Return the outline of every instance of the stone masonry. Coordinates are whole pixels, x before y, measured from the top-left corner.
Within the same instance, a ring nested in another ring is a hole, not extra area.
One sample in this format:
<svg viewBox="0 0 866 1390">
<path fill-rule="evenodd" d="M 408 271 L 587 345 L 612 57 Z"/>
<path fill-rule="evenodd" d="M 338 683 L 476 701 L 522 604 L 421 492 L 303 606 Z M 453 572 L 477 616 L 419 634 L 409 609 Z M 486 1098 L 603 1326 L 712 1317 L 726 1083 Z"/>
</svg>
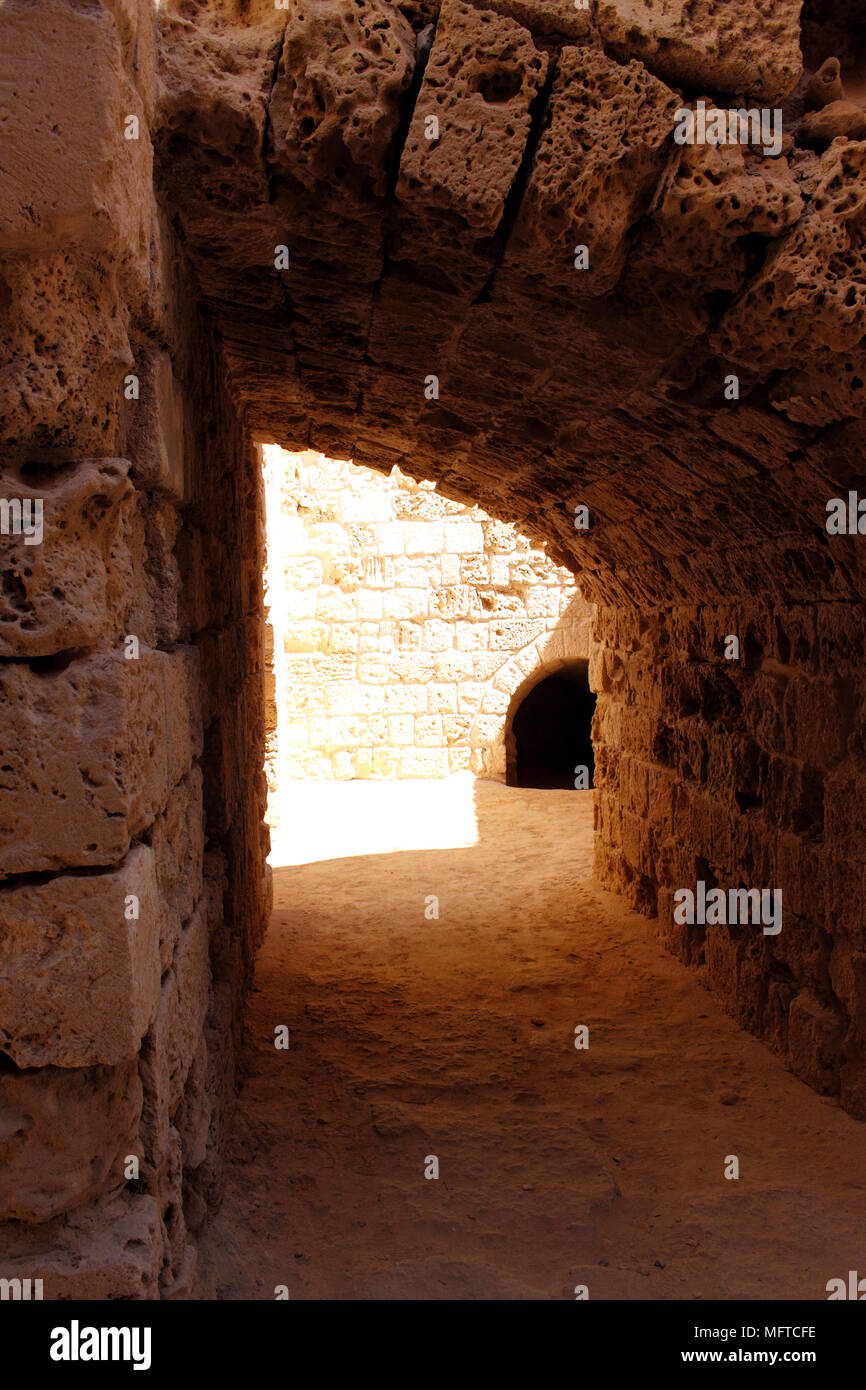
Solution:
<svg viewBox="0 0 866 1390">
<path fill-rule="evenodd" d="M 444 510 L 368 523 L 324 515 L 314 527 L 400 526 L 394 588 L 357 587 L 393 629 L 392 651 L 317 651 L 343 620 L 319 612 L 329 564 L 358 563 L 324 539 L 313 584 L 292 589 L 311 646 L 287 653 L 296 668 L 379 671 L 383 710 L 308 712 L 305 721 L 412 720 L 412 744 L 383 743 L 395 757 L 444 764 L 445 719 L 467 719 L 470 768 L 501 708 L 459 706 L 486 679 L 499 705 L 556 650 L 558 613 L 529 612 L 484 612 L 483 594 L 524 604 L 518 585 L 463 581 L 462 563 L 503 558 L 487 540 L 504 521 L 549 565 L 568 568 L 595 617 L 596 874 L 631 898 L 741 1022 L 779 1051 L 802 1078 L 866 1119 L 866 685 L 863 673 L 866 583 L 866 33 L 850 0 L 595 0 L 586 10 L 555 0 L 163 0 L 6 0 L 0 7 L 0 521 L 0 1277 L 44 1278 L 47 1298 L 184 1298 L 195 1288 L 196 1234 L 219 1197 L 245 991 L 268 914 L 265 748 L 264 495 L 258 446 L 274 443 L 437 485 L 383 484 L 382 497 Z M 672 894 L 696 883 L 782 889 L 786 920 L 778 938 L 674 922 Z M 700 102 L 780 113 L 779 146 L 677 142 L 676 115 Z M 438 525 L 454 584 L 395 584 L 416 567 L 407 528 Z M 456 712 L 429 705 L 437 655 L 455 661 Z M 454 642 L 439 652 L 400 645 L 420 624 L 424 641 L 450 623 Z M 854 527 L 828 531 L 827 504 L 853 505 Z M 491 645 L 513 623 L 527 644 Z M 20 528 L 42 506 L 40 539 Z M 392 659 L 418 679 L 389 682 Z M 489 671 L 500 649 L 513 667 Z"/>
<path fill-rule="evenodd" d="M 581 599 L 572 575 L 511 526 L 441 496 L 432 483 L 418 483 L 394 469 L 389 476 L 312 454 L 294 455 L 267 449 L 266 479 L 280 510 L 269 518 L 267 586 L 267 643 L 272 653 L 275 622 L 285 626 L 283 660 L 267 659 L 275 690 L 268 720 L 275 727 L 279 700 L 279 754 L 276 727 L 269 729 L 268 758 L 271 815 L 285 778 L 425 778 L 463 771 L 505 779 L 505 721 L 515 692 L 529 677 L 545 675 L 566 659 L 589 657 L 592 608 Z"/>
</svg>

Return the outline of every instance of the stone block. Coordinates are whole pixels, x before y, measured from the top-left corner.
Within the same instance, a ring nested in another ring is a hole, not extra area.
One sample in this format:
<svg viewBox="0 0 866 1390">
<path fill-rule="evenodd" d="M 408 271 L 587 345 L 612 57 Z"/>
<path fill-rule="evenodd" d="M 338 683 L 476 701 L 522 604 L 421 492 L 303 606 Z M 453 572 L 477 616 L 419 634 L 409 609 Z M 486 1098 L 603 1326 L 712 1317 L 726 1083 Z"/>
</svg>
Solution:
<svg viewBox="0 0 866 1390">
<path fill-rule="evenodd" d="M 390 715 L 388 719 L 388 740 L 394 747 L 411 746 L 414 742 L 414 719 L 412 715 Z"/>
<path fill-rule="evenodd" d="M 5 6 L 2 68 L 4 146 L 8 155 L 0 213 L 0 243 L 6 251 L 33 254 L 76 249 L 124 260 L 146 286 L 150 241 L 150 191 L 152 179 L 152 152 L 141 99 L 124 71 L 120 37 L 109 8 L 98 2 L 84 8 L 58 0 L 42 0 L 39 6 Z M 139 121 L 138 139 L 125 139 L 126 118 L 133 114 Z"/>
<path fill-rule="evenodd" d="M 407 556 L 430 555 L 437 555 L 443 550 L 443 523 L 439 521 L 423 522 L 419 521 L 403 522 L 404 551 Z"/>
<path fill-rule="evenodd" d="M 445 749 L 422 749 L 415 748 L 404 750 L 400 756 L 398 775 L 401 778 L 437 778 L 446 776 L 448 772 L 448 755 Z"/>
<path fill-rule="evenodd" d="M 789 1065 L 796 1075 L 818 1090 L 831 1091 L 835 1088 L 834 1081 L 844 1029 L 839 1017 L 808 992 L 804 991 L 796 996 L 790 1006 L 788 1028 Z"/>
<path fill-rule="evenodd" d="M 152 1026 L 142 1047 L 140 1066 L 144 1097 L 143 1128 L 148 1164 L 154 1169 L 163 1161 L 168 1149 L 170 1121 L 182 1099 L 188 1074 L 198 1049 L 207 1012 L 211 977 L 208 948 L 207 908 L 203 897 L 181 934 L 171 966 L 162 982 L 158 1005 Z"/>
<path fill-rule="evenodd" d="M 775 102 L 794 89 L 802 68 L 798 0 L 783 0 L 771 6 L 754 5 L 753 0 L 698 0 L 697 4 L 676 0 L 659 7 L 650 0 L 598 0 L 597 25 L 606 48 L 623 62 L 635 56 L 664 80 L 677 85 L 739 94 L 748 92 L 752 98 Z"/>
<path fill-rule="evenodd" d="M 438 747 L 442 744 L 443 738 L 442 720 L 440 715 L 418 715 L 415 719 L 415 727 L 414 740 L 417 747 L 429 748 Z"/>
<path fill-rule="evenodd" d="M 125 448 L 132 465 L 132 475 L 138 487 L 165 492 L 180 502 L 185 499 L 185 482 L 183 444 L 184 434 L 184 407 L 182 391 L 174 376 L 170 357 L 165 353 L 156 353 L 135 364 L 132 370 L 139 377 L 139 395 L 137 400 L 125 402 L 125 415 L 128 420 Z"/>
<path fill-rule="evenodd" d="M 596 49 L 564 48 L 551 95 L 551 116 L 541 138 L 528 185 L 506 253 L 506 265 L 530 269 L 547 283 L 578 297 L 606 294 L 617 283 L 626 260 L 628 232 L 649 206 L 667 160 L 678 98 L 636 61 L 623 67 Z M 588 268 L 575 268 L 576 246 L 588 248 Z"/>
<path fill-rule="evenodd" d="M 347 198 L 369 189 L 382 195 L 387 187 L 386 156 L 400 120 L 402 97 L 411 80 L 415 57 L 414 35 L 408 22 L 384 0 L 362 0 L 349 8 L 339 0 L 315 0 L 291 11 L 269 108 L 273 158 L 278 169 L 342 209 Z M 334 138 L 338 138 L 345 162 L 342 179 L 335 180 L 333 160 Z"/>
<path fill-rule="evenodd" d="M 484 551 L 484 533 L 481 525 L 477 523 L 460 519 L 462 520 L 447 520 L 444 524 L 444 544 L 447 551 L 453 554 L 465 554 Z"/>
<path fill-rule="evenodd" d="M 429 599 L 426 591 L 414 589 L 397 589 L 390 591 L 386 591 L 383 596 L 385 618 L 395 620 L 414 620 L 426 618 L 427 614 Z"/>
<path fill-rule="evenodd" d="M 321 559 L 316 557 L 307 557 L 302 559 L 295 558 L 285 561 L 282 572 L 283 582 L 287 589 L 301 589 L 316 588 L 323 583 L 323 564 Z"/>
<path fill-rule="evenodd" d="M 0 469 L 0 522 L 3 526 L 0 597 L 0 657 L 29 658 L 113 643 L 120 634 L 124 611 L 130 601 L 130 592 L 112 557 L 123 518 L 130 513 L 133 490 L 127 476 L 128 464 L 123 460 L 90 460 L 73 467 L 44 471 L 38 481 L 11 468 Z"/>
<path fill-rule="evenodd" d="M 433 714 L 455 714 L 457 709 L 457 684 L 431 684 L 428 688 L 428 713 Z"/>
<path fill-rule="evenodd" d="M 188 728 L 192 712 L 187 692 L 167 702 L 167 687 L 175 685 L 180 656 L 142 648 L 138 660 L 126 660 L 120 650 L 75 660 L 64 669 L 42 673 L 18 663 L 0 668 L 0 747 L 4 770 L 0 775 L 7 814 L 0 829 L 0 873 L 7 874 L 113 863 L 124 856 L 133 839 L 166 804 L 169 788 L 190 763 Z"/>
<path fill-rule="evenodd" d="M 143 1036 L 155 1016 L 160 990 L 159 946 L 161 914 L 154 853 L 148 846 L 137 845 L 117 869 L 101 874 L 63 874 L 47 882 L 0 889 L 0 1047 L 19 1067 L 114 1065 L 135 1056 Z M 125 915 L 136 910 L 133 898 L 137 901 L 138 919 Z"/>
<path fill-rule="evenodd" d="M 80 1210 L 62 1221 L 45 1227 L 7 1226 L 1 1238 L 11 1257 L 4 1260 L 4 1278 L 42 1278 L 45 1300 L 146 1300 L 159 1298 L 158 1277 L 163 1251 L 161 1222 L 156 1202 L 152 1197 L 123 1195 Z"/>
<path fill-rule="evenodd" d="M 53 461 L 115 456 L 118 442 L 118 410 L 124 374 L 133 370 L 134 360 L 119 306 L 117 284 L 95 257 L 77 259 L 59 251 L 36 259 L 7 255 L 3 266 L 2 289 L 5 307 L 0 326 L 0 356 L 7 365 L 0 377 L 0 435 L 7 458 L 31 461 L 44 455 Z"/>
<path fill-rule="evenodd" d="M 289 590 L 285 595 L 283 601 L 283 609 L 285 617 L 290 621 L 301 619 L 311 619 L 317 617 L 327 621 L 328 614 L 324 612 L 317 613 L 318 597 L 314 590 L 298 591 Z"/>
<path fill-rule="evenodd" d="M 138 1132 L 142 1099 L 137 1063 L 133 1060 L 115 1066 L 71 1070 L 52 1067 L 0 1071 L 0 1220 L 44 1222 L 124 1185 L 124 1160 L 128 1154 L 140 1155 Z"/>
<path fill-rule="evenodd" d="M 385 687 L 385 711 L 389 714 L 426 714 L 427 700 L 427 691 L 425 685 L 397 685 Z"/>
<path fill-rule="evenodd" d="M 194 765 L 172 792 L 165 811 L 155 820 L 151 834 L 151 845 L 155 858 L 158 886 L 164 906 L 160 946 L 161 968 L 166 970 L 173 956 L 182 924 L 189 918 L 202 893 L 204 841 L 204 810 L 202 800 L 202 774 L 198 765 Z"/>
<path fill-rule="evenodd" d="M 491 237 L 502 220 L 506 198 L 517 174 L 530 128 L 530 106 L 546 76 L 548 56 L 537 50 L 528 31 L 507 18 L 482 14 L 460 0 L 444 0 L 401 161 L 396 194 L 402 210 L 397 257 L 412 262 L 433 260 L 452 284 L 467 292 L 487 276 L 486 259 L 472 255 L 480 238 Z M 439 123 L 435 138 L 429 138 L 431 116 Z M 443 220 L 449 225 L 443 237 L 441 230 Z"/>
</svg>

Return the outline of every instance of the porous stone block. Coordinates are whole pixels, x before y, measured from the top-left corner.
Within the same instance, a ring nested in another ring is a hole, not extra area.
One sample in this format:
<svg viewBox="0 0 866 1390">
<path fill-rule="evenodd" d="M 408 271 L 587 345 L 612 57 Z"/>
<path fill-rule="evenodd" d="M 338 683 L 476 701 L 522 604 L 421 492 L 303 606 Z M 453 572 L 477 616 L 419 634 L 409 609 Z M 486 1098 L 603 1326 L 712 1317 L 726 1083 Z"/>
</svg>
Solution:
<svg viewBox="0 0 866 1390">
<path fill-rule="evenodd" d="M 575 297 L 604 295 L 617 283 L 626 260 L 628 231 L 648 208 L 667 160 L 678 98 L 635 60 L 623 67 L 595 49 L 564 48 L 551 94 L 550 115 L 542 135 L 505 258 L 506 265 L 532 274 L 551 287 L 566 288 Z M 577 248 L 586 247 L 587 264 L 575 265 Z"/>
<path fill-rule="evenodd" d="M 63 874 L 49 881 L 0 890 L 0 1047 L 19 1067 L 87 1067 L 99 1064 L 113 1065 L 134 1057 L 156 1011 L 160 988 L 159 936 L 161 910 L 152 849 L 139 844 L 116 870 L 98 874 Z"/>
<path fill-rule="evenodd" d="M 175 378 L 170 357 L 167 353 L 153 353 L 136 362 L 133 371 L 138 378 L 138 397 L 124 402 L 128 425 L 125 441 L 125 451 L 130 459 L 132 476 L 139 487 L 164 492 L 180 502 L 185 498 L 183 442 L 184 436 L 184 409 L 182 392 Z"/>
<path fill-rule="evenodd" d="M 118 412 L 124 375 L 133 370 L 134 360 L 123 318 L 115 278 L 106 275 L 97 255 L 75 257 L 57 251 L 34 260 L 21 255 L 6 256 L 0 278 L 0 294 L 6 306 L 0 324 L 0 356 L 5 364 L 0 375 L 0 432 L 7 458 L 32 460 L 44 455 L 53 461 L 114 456 L 118 439 Z"/>
<path fill-rule="evenodd" d="M 4 530 L 0 542 L 0 657 L 31 658 L 114 643 L 120 632 L 124 610 L 130 599 L 127 577 L 112 557 L 123 519 L 130 515 L 132 492 L 126 460 L 88 460 L 71 468 L 44 469 L 38 479 L 13 468 L 0 469 L 0 516 Z"/>
<path fill-rule="evenodd" d="M 139 263 L 139 273 L 146 284 L 150 231 L 150 204 L 141 192 L 150 189 L 152 157 L 142 101 L 124 70 L 120 37 L 111 10 L 98 0 L 84 7 L 62 0 L 44 0 L 37 6 L 4 6 L 4 40 L 0 70 L 3 91 L 4 179 L 0 215 L 0 243 L 5 249 L 33 254 L 77 247 Z M 124 138 L 129 115 L 139 119 L 137 138 Z"/>
<path fill-rule="evenodd" d="M 394 257 L 411 262 L 435 262 L 446 285 L 467 292 L 487 277 L 489 262 L 476 254 L 479 240 L 492 237 L 503 216 L 506 199 L 517 174 L 530 128 L 530 106 L 546 75 L 548 58 L 535 47 L 530 33 L 510 19 L 475 9 L 461 0 L 444 0 L 400 165 L 397 194 L 401 209 L 399 237 Z"/>
<path fill-rule="evenodd" d="M 667 0 L 661 6 L 650 0 L 598 0 L 597 25 L 606 48 L 623 62 L 635 57 L 668 82 L 695 87 L 705 83 L 708 89 L 739 93 L 774 102 L 792 91 L 803 67 L 800 49 L 800 0 L 784 0 L 771 4 L 742 0 Z"/>
<path fill-rule="evenodd" d="M 138 1129 L 143 1099 L 136 1061 L 128 1061 L 117 1066 L 74 1070 L 46 1067 L 30 1070 L 0 1070 L 0 1220 L 44 1222 L 100 1196 L 105 1191 L 123 1186 L 125 1157 L 139 1154 Z"/>
<path fill-rule="evenodd" d="M 3 1263 L 4 1278 L 41 1278 L 44 1300 L 143 1300 L 159 1298 L 158 1276 L 163 1254 L 163 1241 L 158 1205 L 152 1197 L 122 1195 L 84 1208 L 63 1220 L 35 1228 L 17 1223 L 0 1231 L 0 1246 L 10 1253 Z"/>
<path fill-rule="evenodd" d="M 387 182 L 386 155 L 400 120 L 400 101 L 411 80 L 415 58 L 415 38 L 407 21 L 384 0 L 361 0 L 350 7 L 337 0 L 312 0 L 291 11 L 269 109 L 273 161 L 279 170 L 290 173 L 300 184 L 337 203 L 348 193 L 384 193 Z M 335 180 L 334 158 L 335 143 L 342 156 L 338 174 Z"/>
<path fill-rule="evenodd" d="M 198 1049 L 208 1005 L 211 975 L 208 952 L 207 904 L 203 897 L 181 933 L 171 966 L 162 983 L 156 1015 L 142 1049 L 141 1074 L 144 1096 L 143 1130 L 149 1165 L 157 1168 L 167 1154 L 169 1120 L 181 1102 L 188 1073 Z"/>
<path fill-rule="evenodd" d="M 22 663 L 0 667 L 0 777 L 7 814 L 0 826 L 0 875 L 113 863 L 124 856 L 134 838 L 166 804 L 169 791 L 189 767 L 199 740 L 195 726 L 197 706 L 182 652 L 163 653 L 140 647 L 139 658 L 127 660 L 122 649 L 75 660 L 62 670 L 36 671 Z"/>
<path fill-rule="evenodd" d="M 447 775 L 449 768 L 447 751 L 443 749 L 426 749 L 415 748 L 404 750 L 400 756 L 398 776 L 402 778 L 440 778 Z"/>
</svg>

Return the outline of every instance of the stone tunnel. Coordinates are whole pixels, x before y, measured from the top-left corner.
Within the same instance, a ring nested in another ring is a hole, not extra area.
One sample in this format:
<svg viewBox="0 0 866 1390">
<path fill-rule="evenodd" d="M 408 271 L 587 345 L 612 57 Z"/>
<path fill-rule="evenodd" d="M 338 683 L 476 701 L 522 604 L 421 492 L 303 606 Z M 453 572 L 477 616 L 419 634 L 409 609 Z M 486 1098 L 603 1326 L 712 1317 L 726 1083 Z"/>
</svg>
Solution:
<svg viewBox="0 0 866 1390">
<path fill-rule="evenodd" d="M 239 1075 L 245 1000 L 270 909 L 265 772 L 262 446 L 275 444 L 434 484 L 440 496 L 512 524 L 573 575 L 594 616 L 588 675 L 594 696 L 593 874 L 601 888 L 644 916 L 646 933 L 699 976 L 725 1012 L 852 1123 L 866 1120 L 866 619 L 866 463 L 866 21 L 841 0 L 671 0 L 285 0 L 8 0 L 0 9 L 2 100 L 0 751 L 0 1275 L 43 1278 L 51 1298 L 194 1298 L 197 1242 L 224 1195 L 226 1142 Z M 699 888 L 780 893 L 781 931 L 678 919 L 679 892 Z M 748 138 L 685 138 L 691 123 L 739 112 Z"/>
</svg>

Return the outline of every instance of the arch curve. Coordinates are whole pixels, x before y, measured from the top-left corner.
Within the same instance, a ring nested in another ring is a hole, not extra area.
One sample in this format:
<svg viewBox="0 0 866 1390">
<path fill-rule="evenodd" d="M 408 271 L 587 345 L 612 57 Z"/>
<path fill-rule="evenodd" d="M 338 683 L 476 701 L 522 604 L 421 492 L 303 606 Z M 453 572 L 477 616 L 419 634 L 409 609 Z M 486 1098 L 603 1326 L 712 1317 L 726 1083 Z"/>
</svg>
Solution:
<svg viewBox="0 0 866 1390">
<path fill-rule="evenodd" d="M 518 704 L 538 681 L 556 673 L 576 661 L 590 661 L 592 615 L 574 616 L 567 612 L 568 621 L 561 622 L 553 630 L 534 639 L 506 659 L 487 682 L 470 730 L 471 764 L 474 774 L 505 782 L 507 778 L 507 754 L 506 743 L 509 720 Z"/>
</svg>

